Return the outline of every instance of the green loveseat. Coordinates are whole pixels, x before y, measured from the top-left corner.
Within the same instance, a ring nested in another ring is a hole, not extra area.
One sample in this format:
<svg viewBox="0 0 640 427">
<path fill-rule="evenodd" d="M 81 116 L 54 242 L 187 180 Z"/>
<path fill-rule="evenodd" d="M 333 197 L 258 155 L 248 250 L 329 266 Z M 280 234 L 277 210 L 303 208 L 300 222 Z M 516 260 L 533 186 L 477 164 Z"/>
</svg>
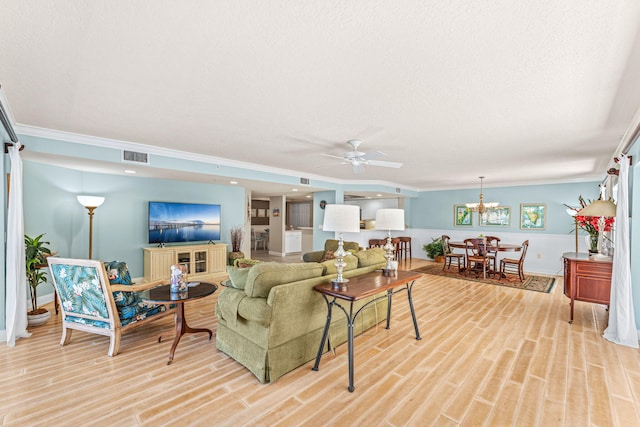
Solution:
<svg viewBox="0 0 640 427">
<path fill-rule="evenodd" d="M 335 252 L 338 248 L 338 240 L 334 239 L 329 239 L 325 241 L 324 250 L 315 251 L 306 253 L 303 256 L 303 262 L 321 262 L 324 255 L 327 251 Z M 343 247 L 345 251 L 354 253 L 363 250 L 362 249 L 357 242 L 343 242 Z"/>
<path fill-rule="evenodd" d="M 268 262 L 260 263 L 248 269 L 244 289 L 233 288 L 230 280 L 219 295 L 216 307 L 218 322 L 216 337 L 217 348 L 249 369 L 262 383 L 273 382 L 283 375 L 315 358 L 327 316 L 327 307 L 322 296 L 313 290 L 315 286 L 336 277 L 335 259 L 320 263 L 312 262 L 288 264 Z M 347 264 L 343 276 L 347 278 L 371 272 L 385 266 L 384 249 L 374 248 L 346 256 L 344 260 Z M 386 319 L 386 299 L 381 299 L 360 313 L 356 322 L 354 333 L 358 334 Z M 347 341 L 346 317 L 339 312 L 334 312 L 329 333 L 332 346 L 336 346 Z M 356 310 L 374 297 L 360 301 L 355 306 Z"/>
</svg>

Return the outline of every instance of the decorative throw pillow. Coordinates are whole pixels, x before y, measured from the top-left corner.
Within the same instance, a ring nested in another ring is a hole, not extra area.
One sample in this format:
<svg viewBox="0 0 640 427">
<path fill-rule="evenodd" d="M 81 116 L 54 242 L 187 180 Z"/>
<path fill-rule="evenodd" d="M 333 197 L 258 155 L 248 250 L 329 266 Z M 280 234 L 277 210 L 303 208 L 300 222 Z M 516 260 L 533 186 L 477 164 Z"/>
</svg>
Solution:
<svg viewBox="0 0 640 427">
<path fill-rule="evenodd" d="M 110 283 L 113 284 L 131 285 L 132 281 L 128 269 L 126 262 L 116 261 L 112 261 L 110 262 L 105 262 L 104 264 Z"/>
<path fill-rule="evenodd" d="M 239 258 L 235 260 L 234 261 L 234 266 L 240 268 L 249 268 L 261 262 L 262 261 L 245 258 Z"/>
<path fill-rule="evenodd" d="M 330 250 L 326 250 L 323 255 L 323 256 L 320 261 L 321 262 L 327 261 L 328 260 L 335 259 L 335 251 Z"/>
<path fill-rule="evenodd" d="M 116 261 L 106 262 L 104 264 L 110 284 L 132 285 L 132 281 L 128 269 L 126 262 Z M 118 291 L 113 293 L 116 307 L 121 308 L 132 306 L 141 302 L 141 301 L 137 294 L 133 292 L 124 292 Z"/>
</svg>

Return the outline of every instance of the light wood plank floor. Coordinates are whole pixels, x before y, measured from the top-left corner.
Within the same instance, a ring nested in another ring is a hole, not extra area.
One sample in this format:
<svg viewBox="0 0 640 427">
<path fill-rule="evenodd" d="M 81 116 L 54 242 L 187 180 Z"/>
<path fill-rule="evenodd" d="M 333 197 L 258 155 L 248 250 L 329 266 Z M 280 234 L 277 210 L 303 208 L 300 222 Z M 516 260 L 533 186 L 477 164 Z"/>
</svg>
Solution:
<svg viewBox="0 0 640 427">
<path fill-rule="evenodd" d="M 577 301 L 575 324 L 568 324 L 568 299 L 563 295 L 561 277 L 550 294 L 546 294 L 425 275 L 414 287 L 415 306 L 423 340 L 416 342 L 404 292 L 394 299 L 391 330 L 384 330 L 384 323 L 356 338 L 355 393 L 347 392 L 346 344 L 338 347 L 336 355 L 325 354 L 318 372 L 311 371 L 312 361 L 271 384 L 261 385 L 250 372 L 215 348 L 215 339 L 208 342 L 206 334 L 185 335 L 178 347 L 173 365 L 166 365 L 170 341 L 157 342 L 156 335 L 173 327 L 171 318 L 124 335 L 119 356 L 107 357 L 108 338 L 74 331 L 70 345 L 60 347 L 60 316 L 51 318 L 46 325 L 32 329 L 33 337 L 18 340 L 15 349 L 0 345 L 0 424 L 17 426 L 142 425 L 245 425 L 282 426 L 313 425 L 420 426 L 476 425 L 483 426 L 640 426 L 640 352 L 605 341 L 601 336 L 607 320 L 604 307 Z M 216 329 L 215 296 L 186 304 L 187 319 L 192 326 Z M 428 261 L 414 260 L 407 267 L 416 268 Z"/>
</svg>

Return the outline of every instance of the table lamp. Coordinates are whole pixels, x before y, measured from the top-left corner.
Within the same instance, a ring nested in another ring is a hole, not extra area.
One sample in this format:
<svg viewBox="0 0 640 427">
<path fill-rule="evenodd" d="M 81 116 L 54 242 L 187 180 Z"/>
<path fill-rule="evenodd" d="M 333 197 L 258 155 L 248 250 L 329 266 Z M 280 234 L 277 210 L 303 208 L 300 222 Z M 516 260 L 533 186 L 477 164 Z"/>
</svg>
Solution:
<svg viewBox="0 0 640 427">
<path fill-rule="evenodd" d="M 347 254 L 343 246 L 343 232 L 360 232 L 359 210 L 359 206 L 353 205 L 345 205 L 331 204 L 325 206 L 325 213 L 323 225 L 323 231 L 333 231 L 339 233 L 338 248 L 335 254 L 337 262 L 335 264 L 337 271 L 337 278 L 331 281 L 334 287 L 340 287 L 345 285 L 349 280 L 342 277 L 343 270 L 346 265 L 343 259 Z"/>
<path fill-rule="evenodd" d="M 592 217 L 599 217 L 598 222 L 598 249 L 600 250 L 602 239 L 602 230 L 605 217 L 616 217 L 616 206 L 611 200 L 606 200 L 598 199 L 579 211 L 577 214 L 581 216 Z"/>
<path fill-rule="evenodd" d="M 388 230 L 387 241 L 384 247 L 386 251 L 385 257 L 387 261 L 385 269 L 385 273 L 387 273 L 393 269 L 391 263 L 394 257 L 393 252 L 393 247 L 391 243 L 391 230 L 405 230 L 404 209 L 378 209 L 376 213 L 375 228 L 379 230 Z"/>
</svg>

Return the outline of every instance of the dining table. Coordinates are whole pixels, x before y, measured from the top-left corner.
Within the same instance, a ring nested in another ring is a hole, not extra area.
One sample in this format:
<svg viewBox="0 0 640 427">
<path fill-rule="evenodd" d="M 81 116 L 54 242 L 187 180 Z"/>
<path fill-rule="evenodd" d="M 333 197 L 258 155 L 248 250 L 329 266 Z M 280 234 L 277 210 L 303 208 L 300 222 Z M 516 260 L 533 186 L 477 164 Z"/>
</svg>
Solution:
<svg viewBox="0 0 640 427">
<path fill-rule="evenodd" d="M 501 243 L 496 247 L 491 245 L 487 246 L 489 251 L 494 251 L 496 250 L 500 252 L 513 251 L 522 251 L 522 244 L 517 244 Z M 450 241 L 449 244 L 451 247 L 456 248 L 465 249 L 467 244 L 463 241 Z"/>
<path fill-rule="evenodd" d="M 517 252 L 522 250 L 522 244 L 516 244 L 504 243 L 500 242 L 498 246 L 488 245 L 479 245 L 485 248 L 486 251 L 493 252 L 491 251 L 505 252 L 512 251 Z M 453 248 L 466 249 L 467 245 L 464 241 L 450 241 L 449 246 Z M 491 270 L 488 274 L 496 274 L 499 272 Z M 465 267 L 461 269 L 460 268 L 460 272 L 466 272 L 467 268 Z M 502 278 L 505 276 L 501 273 L 500 276 Z M 465 263 L 466 266 L 466 260 Z"/>
</svg>

